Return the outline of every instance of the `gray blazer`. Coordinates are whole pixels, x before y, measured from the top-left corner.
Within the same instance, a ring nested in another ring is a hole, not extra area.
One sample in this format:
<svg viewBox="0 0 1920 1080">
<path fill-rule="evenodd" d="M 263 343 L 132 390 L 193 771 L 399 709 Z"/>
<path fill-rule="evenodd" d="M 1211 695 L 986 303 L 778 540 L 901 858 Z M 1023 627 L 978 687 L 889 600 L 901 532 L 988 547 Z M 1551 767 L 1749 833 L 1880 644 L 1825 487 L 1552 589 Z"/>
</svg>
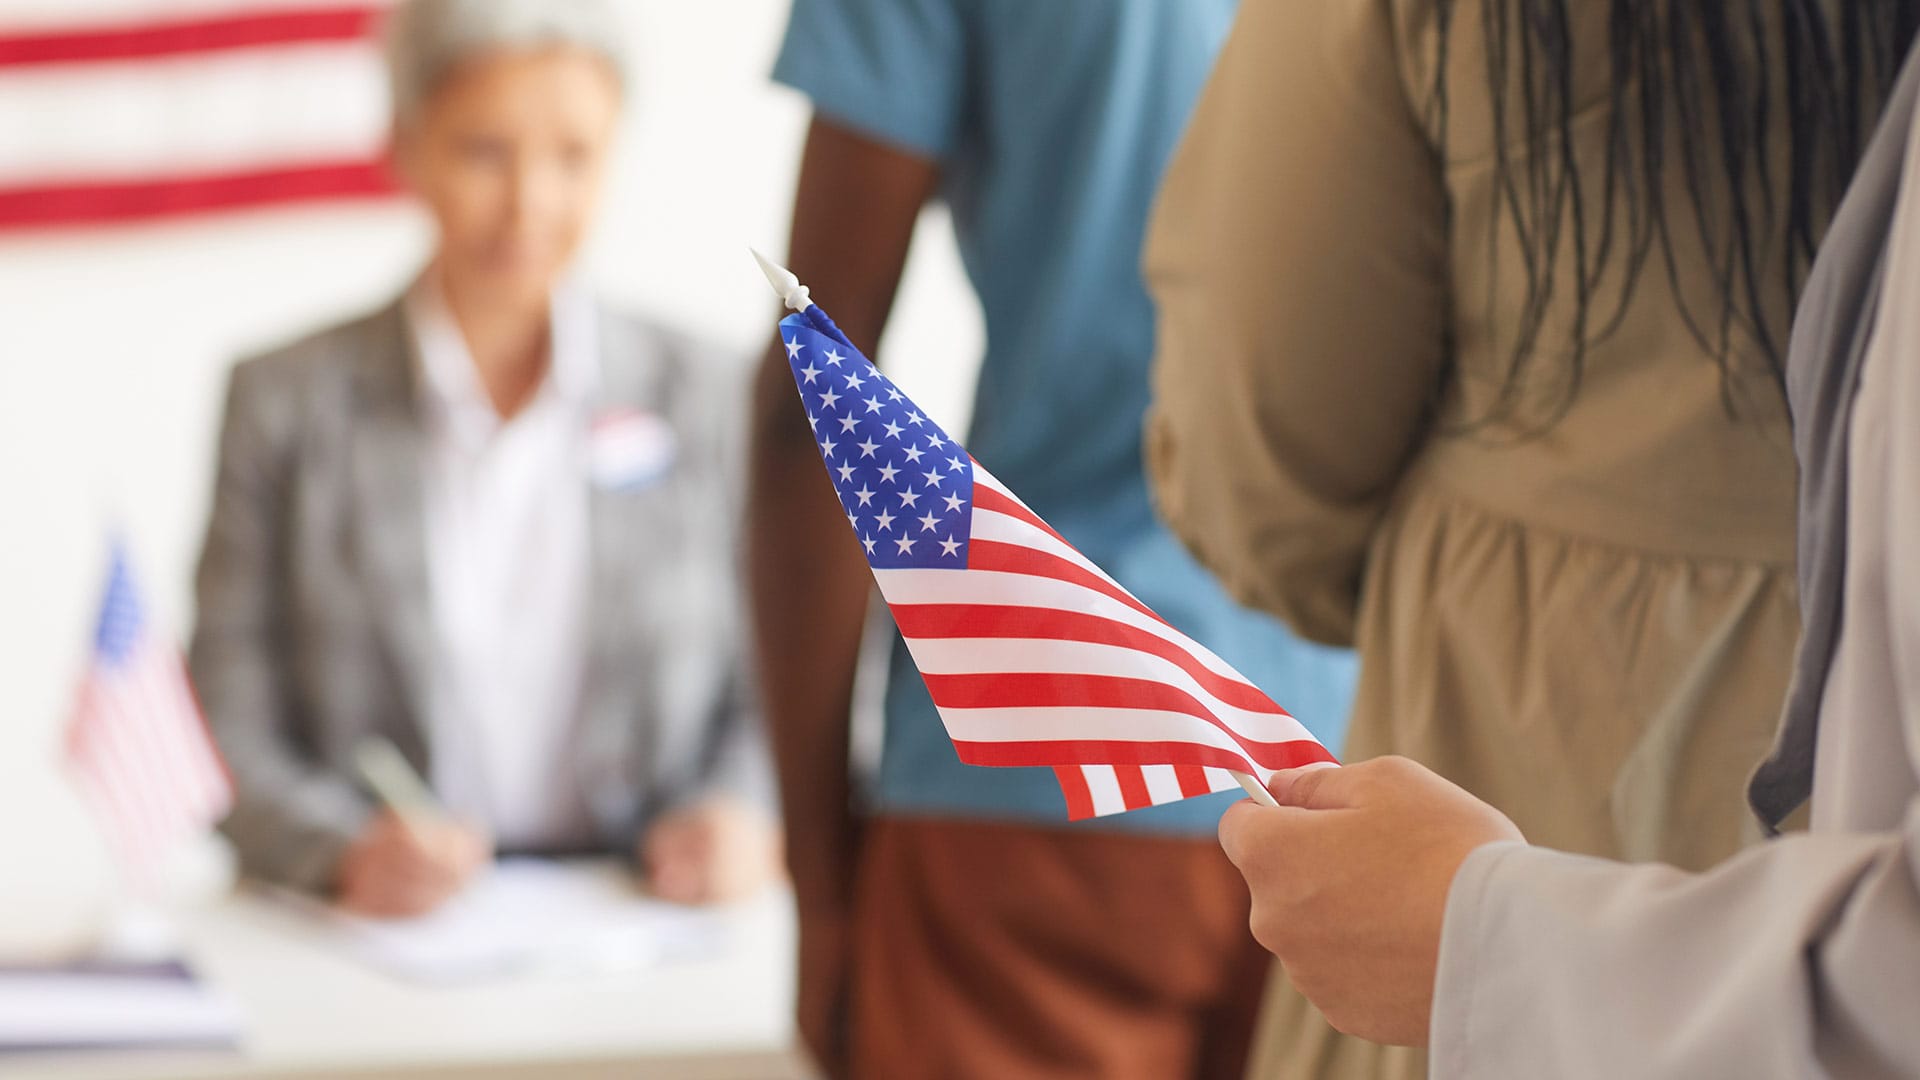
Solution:
<svg viewBox="0 0 1920 1080">
<path fill-rule="evenodd" d="M 425 774 L 433 751 L 426 722 L 431 642 L 423 510 L 423 438 L 410 330 L 398 304 L 237 366 L 231 378 L 210 521 L 197 575 L 198 614 L 189 663 L 210 724 L 237 783 L 237 804 L 223 826 L 250 875 L 309 889 L 327 888 L 342 850 L 371 814 L 374 803 L 352 778 L 351 749 L 365 734 L 385 735 Z M 676 432 L 680 449 L 670 473 L 646 486 L 609 490 L 596 485 L 591 496 L 591 630 L 577 757 L 579 786 L 607 849 L 629 852 L 640 828 L 662 811 L 717 790 L 768 802 L 770 776 L 745 680 L 734 533 L 738 366 L 655 328 L 603 311 L 600 329 L 602 408 L 635 407 L 663 416 Z"/>
</svg>

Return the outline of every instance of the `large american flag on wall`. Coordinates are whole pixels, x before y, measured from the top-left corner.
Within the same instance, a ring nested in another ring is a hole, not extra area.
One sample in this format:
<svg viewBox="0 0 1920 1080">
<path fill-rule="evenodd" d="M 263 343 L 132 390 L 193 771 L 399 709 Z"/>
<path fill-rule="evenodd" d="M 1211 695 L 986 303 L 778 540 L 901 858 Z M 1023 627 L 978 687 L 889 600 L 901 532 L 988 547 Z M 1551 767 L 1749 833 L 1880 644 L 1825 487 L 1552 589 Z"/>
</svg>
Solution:
<svg viewBox="0 0 1920 1080">
<path fill-rule="evenodd" d="M 1305 727 L 1216 655 L 1167 623 L 1078 551 L 1009 490 L 854 348 L 817 306 L 806 306 L 779 326 L 813 434 L 848 520 L 962 761 L 979 766 L 1052 766 L 1076 821 L 1239 787 L 1230 769 L 1267 781 L 1275 771 L 1334 760 Z"/>
<path fill-rule="evenodd" d="M 392 189 L 381 160 L 387 128 L 388 94 L 376 43 L 382 3 L 309 0 L 5 0 L 0 7 L 0 229 L 99 224 L 303 200 L 383 197 Z"/>
</svg>

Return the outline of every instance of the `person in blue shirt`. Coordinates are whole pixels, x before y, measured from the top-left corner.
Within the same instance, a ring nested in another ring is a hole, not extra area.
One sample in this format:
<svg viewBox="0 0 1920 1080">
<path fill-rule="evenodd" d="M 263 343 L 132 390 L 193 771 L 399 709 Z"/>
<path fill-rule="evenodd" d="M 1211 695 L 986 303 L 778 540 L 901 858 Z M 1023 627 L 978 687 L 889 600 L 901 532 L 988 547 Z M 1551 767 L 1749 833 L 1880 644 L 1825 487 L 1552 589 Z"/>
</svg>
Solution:
<svg viewBox="0 0 1920 1080">
<path fill-rule="evenodd" d="M 960 764 L 906 650 L 895 640 L 885 706 L 885 734 L 875 791 L 854 799 L 847 757 L 853 675 L 871 580 L 796 405 L 784 350 L 771 350 L 756 388 L 749 531 L 756 627 L 767 711 L 779 759 L 801 931 L 799 1022 L 808 1044 L 834 1077 L 1239 1077 L 1267 963 L 1248 934 L 1246 892 L 1212 838 L 1229 796 L 1215 796 L 1072 826 L 1050 769 L 981 769 Z M 1138 0 L 1035 4 L 1021 0 L 796 0 L 774 77 L 811 97 L 815 111 L 802 163 L 789 262 L 857 345 L 871 351 L 886 323 L 920 208 L 944 197 L 989 331 L 968 449 L 1078 548 L 1171 622 L 1240 668 L 1334 746 L 1344 728 L 1354 672 L 1350 654 L 1299 642 L 1268 618 L 1237 607 L 1155 519 L 1143 475 L 1141 435 L 1156 325 L 1137 263 L 1155 189 L 1234 16 L 1234 0 Z"/>
</svg>

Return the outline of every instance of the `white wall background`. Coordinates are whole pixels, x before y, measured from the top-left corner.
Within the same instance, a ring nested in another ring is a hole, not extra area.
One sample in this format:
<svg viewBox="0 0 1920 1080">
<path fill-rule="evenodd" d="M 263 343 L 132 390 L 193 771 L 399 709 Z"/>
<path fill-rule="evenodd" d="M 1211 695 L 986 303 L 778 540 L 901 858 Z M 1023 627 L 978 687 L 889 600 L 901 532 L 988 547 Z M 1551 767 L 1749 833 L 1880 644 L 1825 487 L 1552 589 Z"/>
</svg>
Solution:
<svg viewBox="0 0 1920 1080">
<path fill-rule="evenodd" d="M 394 204 L 255 212 L 137 227 L 0 235 L 0 679 L 0 955 L 46 949 L 88 931 L 113 901 L 117 882 L 92 820 L 62 774 L 59 737 L 89 641 L 111 529 L 119 529 L 133 549 L 155 622 L 180 641 L 191 621 L 191 572 L 203 527 L 225 371 L 235 357 L 373 305 L 396 293 L 423 259 L 430 236 L 416 212 Z M 781 252 L 806 111 L 804 101 L 766 81 L 785 16 L 785 0 L 629 0 L 640 89 L 602 230 L 589 256 L 589 274 L 606 296 L 744 351 L 766 342 L 776 307 L 745 250 L 748 243 Z M 928 213 L 886 349 L 895 376 L 948 426 L 961 422 L 981 339 L 977 311 L 960 274 L 943 214 Z M 0 8 L 47 9 L 45 0 L 0 0 Z"/>
</svg>

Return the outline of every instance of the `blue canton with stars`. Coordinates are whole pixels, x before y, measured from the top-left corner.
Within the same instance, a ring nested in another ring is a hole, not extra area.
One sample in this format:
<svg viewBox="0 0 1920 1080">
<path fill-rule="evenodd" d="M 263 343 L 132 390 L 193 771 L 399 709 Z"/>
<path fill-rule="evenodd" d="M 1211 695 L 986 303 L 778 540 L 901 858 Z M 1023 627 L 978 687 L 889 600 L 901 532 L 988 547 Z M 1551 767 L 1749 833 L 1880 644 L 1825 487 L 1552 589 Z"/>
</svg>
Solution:
<svg viewBox="0 0 1920 1080">
<path fill-rule="evenodd" d="M 852 527 L 874 569 L 964 569 L 967 565 L 972 509 L 973 473 L 968 453 L 858 352 L 816 306 L 782 320 L 781 334 L 814 437 Z"/>
<path fill-rule="evenodd" d="M 102 604 L 95 636 L 95 650 L 98 661 L 108 666 L 118 666 L 128 661 L 144 632 L 144 613 L 128 556 L 122 545 L 116 541 L 112 549 L 109 582 Z"/>
</svg>

